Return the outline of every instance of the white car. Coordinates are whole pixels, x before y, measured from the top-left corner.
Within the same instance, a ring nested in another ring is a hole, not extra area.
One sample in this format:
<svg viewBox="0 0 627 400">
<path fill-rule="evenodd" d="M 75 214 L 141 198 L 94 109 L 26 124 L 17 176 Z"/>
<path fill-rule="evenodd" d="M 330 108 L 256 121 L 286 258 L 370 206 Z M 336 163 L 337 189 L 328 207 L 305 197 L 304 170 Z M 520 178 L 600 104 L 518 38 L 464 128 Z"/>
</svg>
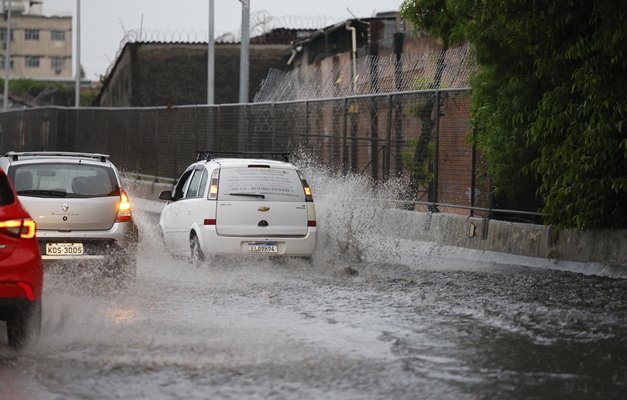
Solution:
<svg viewBox="0 0 627 400">
<path fill-rule="evenodd" d="M 314 251 L 316 243 L 316 219 L 313 198 L 308 183 L 295 166 L 287 161 L 288 153 L 243 153 L 199 152 L 197 161 L 188 167 L 174 186 L 173 190 L 161 192 L 159 198 L 167 201 L 160 217 L 160 225 L 167 250 L 172 254 L 190 257 L 194 266 L 204 262 L 206 256 L 225 254 L 260 254 L 274 256 L 310 257 Z M 273 160 L 258 158 L 226 158 L 224 154 L 259 157 L 264 154 L 272 155 Z"/>
</svg>

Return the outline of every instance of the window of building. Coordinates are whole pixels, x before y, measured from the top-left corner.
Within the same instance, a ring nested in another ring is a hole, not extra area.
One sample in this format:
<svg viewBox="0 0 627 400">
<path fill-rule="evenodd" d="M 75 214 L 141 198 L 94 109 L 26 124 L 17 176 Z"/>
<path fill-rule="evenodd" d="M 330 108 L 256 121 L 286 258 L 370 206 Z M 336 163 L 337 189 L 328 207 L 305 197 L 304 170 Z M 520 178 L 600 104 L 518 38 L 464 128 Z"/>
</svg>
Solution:
<svg viewBox="0 0 627 400">
<path fill-rule="evenodd" d="M 6 34 L 7 32 L 6 28 L 0 28 L 0 42 L 6 42 Z M 15 30 L 11 29 L 10 34 L 10 40 L 13 41 L 14 41 L 14 31 Z"/>
<path fill-rule="evenodd" d="M 4 56 L 0 56 L 0 69 L 3 70 L 5 69 L 5 58 Z M 9 67 L 10 69 L 14 69 L 14 57 L 10 57 L 10 62 Z"/>
<path fill-rule="evenodd" d="M 39 68 L 40 66 L 40 57 L 36 56 L 29 56 L 25 57 L 25 67 L 30 68 Z"/>
<path fill-rule="evenodd" d="M 54 41 L 65 41 L 65 31 L 53 30 L 51 32 L 51 40 Z"/>
<path fill-rule="evenodd" d="M 51 68 L 56 71 L 60 71 L 64 69 L 65 69 L 65 58 L 59 57 L 52 57 L 51 62 Z"/>
<path fill-rule="evenodd" d="M 41 31 L 34 29 L 25 29 L 25 40 L 30 41 L 38 41 L 39 39 L 39 32 Z"/>
</svg>

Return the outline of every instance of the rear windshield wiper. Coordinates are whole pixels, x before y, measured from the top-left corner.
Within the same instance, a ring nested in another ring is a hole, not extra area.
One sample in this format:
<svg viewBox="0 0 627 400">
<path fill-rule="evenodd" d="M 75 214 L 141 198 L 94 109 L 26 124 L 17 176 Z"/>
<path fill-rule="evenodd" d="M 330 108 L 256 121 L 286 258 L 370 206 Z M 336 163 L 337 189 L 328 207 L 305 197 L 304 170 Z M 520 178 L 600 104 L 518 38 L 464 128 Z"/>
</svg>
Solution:
<svg viewBox="0 0 627 400">
<path fill-rule="evenodd" d="M 16 192 L 19 195 L 46 195 L 56 197 L 66 197 L 67 193 L 65 191 L 53 190 L 21 190 Z"/>
<path fill-rule="evenodd" d="M 234 196 L 243 196 L 252 197 L 256 197 L 260 198 L 265 199 L 265 195 L 260 194 L 244 193 L 229 193 L 229 195 Z"/>
</svg>

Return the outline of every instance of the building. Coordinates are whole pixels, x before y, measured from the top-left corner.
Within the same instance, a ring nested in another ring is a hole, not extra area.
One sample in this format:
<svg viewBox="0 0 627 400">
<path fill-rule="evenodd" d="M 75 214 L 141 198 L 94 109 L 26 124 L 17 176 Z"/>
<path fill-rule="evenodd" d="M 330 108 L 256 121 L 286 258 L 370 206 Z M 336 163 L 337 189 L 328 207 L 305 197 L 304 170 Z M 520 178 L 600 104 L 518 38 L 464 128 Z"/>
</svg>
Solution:
<svg viewBox="0 0 627 400">
<path fill-rule="evenodd" d="M 208 43 L 158 42 L 130 42 L 125 44 L 103 84 L 97 103 L 103 107 L 141 107 L 207 104 L 207 55 Z M 249 100 L 250 102 L 271 69 L 286 69 L 291 52 L 291 43 L 299 37 L 302 31 L 280 28 L 256 37 L 251 38 L 249 49 L 250 58 L 249 69 Z M 240 43 L 215 43 L 215 84 L 214 88 L 215 104 L 238 103 L 239 97 Z"/>
<path fill-rule="evenodd" d="M 11 79 L 18 78 L 31 78 L 37 80 L 48 81 L 71 82 L 72 78 L 72 16 L 49 16 L 43 15 L 43 0 L 13 0 L 11 4 L 10 67 L 9 75 Z M 0 69 L 5 70 L 5 62 L 7 31 L 7 22 L 6 18 L 9 0 L 0 0 L 0 5 L 4 14 L 5 18 L 0 18 Z"/>
</svg>

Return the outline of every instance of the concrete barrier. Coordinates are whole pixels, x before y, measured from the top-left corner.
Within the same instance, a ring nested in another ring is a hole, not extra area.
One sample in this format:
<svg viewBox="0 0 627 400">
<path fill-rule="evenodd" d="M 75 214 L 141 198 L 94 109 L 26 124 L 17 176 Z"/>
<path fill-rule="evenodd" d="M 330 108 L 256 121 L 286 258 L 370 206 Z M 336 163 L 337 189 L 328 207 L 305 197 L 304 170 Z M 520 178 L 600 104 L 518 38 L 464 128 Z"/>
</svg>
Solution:
<svg viewBox="0 0 627 400">
<path fill-rule="evenodd" d="M 385 261 L 401 260 L 417 263 L 421 257 L 429 256 L 461 261 L 476 261 L 488 263 L 546 268 L 621 278 L 627 278 L 627 230 L 603 230 L 588 232 L 563 231 L 554 239 L 552 227 L 539 225 L 492 220 L 440 213 L 427 213 L 390 209 L 385 212 L 385 224 L 379 223 L 382 229 L 372 231 L 376 240 L 368 239 L 362 244 L 364 248 L 370 249 L 366 253 L 370 259 L 383 258 L 381 254 L 399 253 Z"/>
</svg>

